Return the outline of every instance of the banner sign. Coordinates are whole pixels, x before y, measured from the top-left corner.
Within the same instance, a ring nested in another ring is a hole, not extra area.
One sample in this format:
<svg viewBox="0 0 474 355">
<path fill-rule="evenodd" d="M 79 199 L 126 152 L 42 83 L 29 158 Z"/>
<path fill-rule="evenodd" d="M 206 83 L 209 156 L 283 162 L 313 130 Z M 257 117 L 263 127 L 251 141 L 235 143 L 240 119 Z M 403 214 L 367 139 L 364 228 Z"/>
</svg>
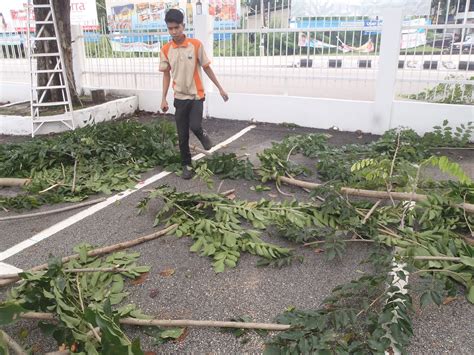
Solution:
<svg viewBox="0 0 474 355">
<path fill-rule="evenodd" d="M 381 15 L 381 11 L 385 8 L 391 8 L 402 7 L 405 15 L 420 16 L 425 16 L 430 14 L 431 0 L 291 0 L 291 17 L 318 17 L 341 16 L 376 16 Z"/>
</svg>

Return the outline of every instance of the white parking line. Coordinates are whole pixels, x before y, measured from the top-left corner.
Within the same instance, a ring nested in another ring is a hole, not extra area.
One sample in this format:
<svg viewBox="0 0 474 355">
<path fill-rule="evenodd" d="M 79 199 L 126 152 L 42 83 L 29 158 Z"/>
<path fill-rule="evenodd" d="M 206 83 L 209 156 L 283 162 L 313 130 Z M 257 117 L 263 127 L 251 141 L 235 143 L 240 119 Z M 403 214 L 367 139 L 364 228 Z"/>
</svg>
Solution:
<svg viewBox="0 0 474 355">
<path fill-rule="evenodd" d="M 135 192 L 171 174 L 171 172 L 165 171 L 151 177 L 144 181 L 139 183 L 133 188 L 110 197 L 104 201 L 88 208 L 52 226 L 42 231 L 30 238 L 0 253 L 0 262 L 5 260 L 10 257 L 13 256 L 43 240 L 44 240 L 76 223 L 85 218 L 130 195 Z M 257 126 L 251 125 L 213 147 L 210 152 L 216 151 L 224 147 L 242 136 Z M 204 154 L 199 154 L 193 157 L 193 160 L 198 160 L 204 157 Z M 2 273 L 0 269 L 0 274 Z"/>
<path fill-rule="evenodd" d="M 1 262 L 0 263 L 0 275 L 5 274 L 9 274 L 22 272 L 22 270 L 15 267 L 11 265 Z"/>
</svg>

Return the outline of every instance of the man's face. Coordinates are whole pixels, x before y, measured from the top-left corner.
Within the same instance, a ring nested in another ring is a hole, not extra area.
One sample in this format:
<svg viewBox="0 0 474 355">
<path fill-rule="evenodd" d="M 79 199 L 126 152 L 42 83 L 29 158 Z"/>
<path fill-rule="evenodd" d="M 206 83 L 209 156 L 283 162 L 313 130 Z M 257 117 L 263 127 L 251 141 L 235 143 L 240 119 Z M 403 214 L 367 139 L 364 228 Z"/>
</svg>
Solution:
<svg viewBox="0 0 474 355">
<path fill-rule="evenodd" d="M 172 22 L 170 23 L 168 23 L 167 26 L 169 33 L 174 40 L 177 40 L 181 38 L 183 34 L 184 30 L 184 24 L 180 24 Z"/>
</svg>

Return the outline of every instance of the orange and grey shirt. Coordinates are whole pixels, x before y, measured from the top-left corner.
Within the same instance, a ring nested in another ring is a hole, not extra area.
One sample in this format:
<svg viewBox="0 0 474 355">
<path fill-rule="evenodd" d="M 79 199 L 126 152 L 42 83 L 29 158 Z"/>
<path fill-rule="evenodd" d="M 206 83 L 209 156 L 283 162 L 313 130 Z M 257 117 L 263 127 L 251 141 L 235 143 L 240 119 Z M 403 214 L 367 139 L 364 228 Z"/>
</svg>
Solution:
<svg viewBox="0 0 474 355">
<path fill-rule="evenodd" d="M 170 71 L 173 79 L 173 88 L 176 99 L 181 99 L 202 100 L 205 96 L 202 76 L 201 67 L 206 68 L 211 64 L 205 52 L 202 44 L 199 40 L 186 37 L 184 41 L 178 45 L 172 40 L 161 48 L 159 70 L 163 72 Z"/>
</svg>

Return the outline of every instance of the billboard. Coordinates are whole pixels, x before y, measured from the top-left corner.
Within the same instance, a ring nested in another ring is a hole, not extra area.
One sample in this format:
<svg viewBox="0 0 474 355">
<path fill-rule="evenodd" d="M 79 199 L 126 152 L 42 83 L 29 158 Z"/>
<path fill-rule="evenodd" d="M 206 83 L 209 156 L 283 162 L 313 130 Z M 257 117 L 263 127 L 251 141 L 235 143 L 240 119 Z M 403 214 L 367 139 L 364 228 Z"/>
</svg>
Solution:
<svg viewBox="0 0 474 355">
<path fill-rule="evenodd" d="M 376 18 L 374 19 L 355 20 L 349 21 L 337 19 L 321 20 L 316 20 L 310 19 L 297 21 L 293 20 L 290 24 L 290 27 L 303 29 L 308 28 L 316 28 L 320 29 L 329 28 L 340 28 L 342 32 L 346 28 L 363 28 L 362 35 L 369 36 L 380 34 L 380 30 L 376 28 L 383 25 L 383 20 Z M 401 49 L 415 48 L 427 44 L 427 38 L 426 29 L 422 27 L 431 24 L 431 21 L 424 18 L 417 18 L 419 19 L 405 20 L 403 22 L 403 27 L 415 27 L 420 26 L 420 28 L 404 29 L 402 30 L 400 43 Z M 299 46 L 305 47 L 309 46 L 313 48 L 330 48 L 328 44 L 321 45 L 323 43 L 315 44 L 307 43 L 301 39 Z"/>
<path fill-rule="evenodd" d="M 411 15 L 424 16 L 430 14 L 431 0 L 291 0 L 291 17 L 314 17 L 337 16 L 374 16 L 381 15 L 381 10 L 387 8 L 402 7 L 405 15 Z"/>
<path fill-rule="evenodd" d="M 27 30 L 28 2 L 27 0 L 9 0 L 9 1 L 0 1 L 0 33 L 5 33 L 24 32 Z M 71 23 L 80 25 L 97 23 L 96 0 L 71 0 Z M 30 10 L 31 19 L 34 20 L 34 13 Z M 35 24 L 33 20 L 31 31 L 34 31 Z"/>
<path fill-rule="evenodd" d="M 127 32 L 141 32 L 151 30 L 166 32 L 166 25 L 164 21 L 166 13 L 169 9 L 179 9 L 185 16 L 185 23 L 188 27 L 192 26 L 194 15 L 194 8 L 193 3 L 189 0 L 153 0 L 149 1 L 139 0 L 106 0 L 107 16 L 109 29 L 114 35 L 111 39 L 111 46 L 114 51 L 125 52 L 159 52 L 162 36 L 151 34 L 147 34 L 143 35 L 137 34 L 128 35 Z M 209 0 L 209 14 L 215 17 L 215 27 L 220 29 L 225 28 L 238 27 L 240 19 L 241 8 L 240 0 Z"/>
<path fill-rule="evenodd" d="M 165 30 L 166 26 L 164 21 L 165 15 L 168 10 L 173 8 L 181 10 L 185 16 L 185 24 L 189 26 L 193 24 L 194 10 L 193 2 L 186 0 L 154 0 L 150 1 L 136 0 L 106 0 L 106 4 L 108 19 L 108 23 L 111 30 L 117 31 L 150 29 Z M 215 25 L 220 28 L 229 26 L 237 27 L 240 19 L 241 7 L 239 0 L 209 0 L 209 14 L 215 17 Z"/>
</svg>

